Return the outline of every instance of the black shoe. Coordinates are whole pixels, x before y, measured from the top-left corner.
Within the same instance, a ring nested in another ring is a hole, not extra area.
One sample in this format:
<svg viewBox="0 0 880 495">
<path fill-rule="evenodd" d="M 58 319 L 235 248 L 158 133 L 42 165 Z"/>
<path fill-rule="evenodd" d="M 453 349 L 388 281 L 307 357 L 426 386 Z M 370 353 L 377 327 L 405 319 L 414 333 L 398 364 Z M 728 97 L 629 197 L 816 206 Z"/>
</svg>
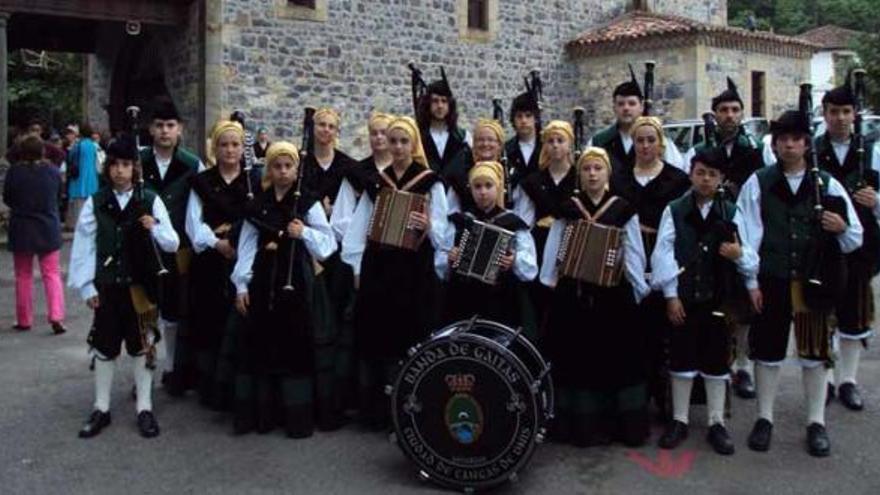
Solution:
<svg viewBox="0 0 880 495">
<path fill-rule="evenodd" d="M 141 435 L 145 438 L 150 438 L 158 436 L 160 432 L 158 424 L 152 412 L 145 410 L 137 414 L 137 425 Z"/>
<path fill-rule="evenodd" d="M 94 410 L 89 417 L 87 421 L 79 432 L 79 438 L 90 438 L 99 434 L 102 429 L 110 425 L 111 421 L 111 416 L 109 412 L 103 412 L 99 410 Z"/>
<path fill-rule="evenodd" d="M 667 427 L 663 434 L 658 441 L 658 447 L 665 449 L 674 449 L 680 445 L 688 436 L 688 425 L 678 420 L 673 420 Z"/>
<path fill-rule="evenodd" d="M 756 397 L 755 387 L 751 376 L 747 370 L 737 370 L 733 377 L 732 384 L 735 394 L 739 397 L 745 399 L 752 399 Z"/>
<path fill-rule="evenodd" d="M 856 411 L 862 410 L 864 406 L 862 398 L 858 389 L 854 383 L 844 383 L 838 387 L 838 395 L 841 402 L 846 407 L 851 410 Z"/>
<path fill-rule="evenodd" d="M 830 440 L 824 426 L 817 423 L 811 423 L 807 428 L 807 449 L 809 454 L 816 457 L 827 457 L 830 453 Z"/>
<path fill-rule="evenodd" d="M 760 418 L 756 422 L 748 438 L 748 445 L 751 450 L 762 452 L 768 451 L 771 443 L 773 426 L 771 422 L 764 418 Z"/>
<path fill-rule="evenodd" d="M 828 382 L 827 387 L 825 405 L 827 406 L 833 401 L 836 396 L 836 389 L 834 385 Z"/>
<path fill-rule="evenodd" d="M 726 455 L 731 455 L 735 452 L 735 448 L 727 430 L 722 424 L 717 423 L 710 426 L 707 436 L 707 440 L 717 454 Z"/>
<path fill-rule="evenodd" d="M 18 324 L 15 324 L 13 327 L 14 330 L 22 332 L 31 330 L 31 326 L 26 326 Z"/>
<path fill-rule="evenodd" d="M 66 333 L 67 330 L 63 323 L 59 322 L 52 322 L 51 324 L 52 330 L 54 335 L 60 335 Z"/>
</svg>

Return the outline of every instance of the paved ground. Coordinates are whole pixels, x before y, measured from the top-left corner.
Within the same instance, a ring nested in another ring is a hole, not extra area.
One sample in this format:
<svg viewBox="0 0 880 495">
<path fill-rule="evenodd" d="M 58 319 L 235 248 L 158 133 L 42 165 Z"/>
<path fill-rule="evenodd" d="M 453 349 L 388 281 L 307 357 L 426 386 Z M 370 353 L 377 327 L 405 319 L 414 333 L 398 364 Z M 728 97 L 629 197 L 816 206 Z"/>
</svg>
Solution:
<svg viewBox="0 0 880 495">
<path fill-rule="evenodd" d="M 200 409 L 192 397 L 174 401 L 158 390 L 154 404 L 163 430 L 159 439 L 143 440 L 136 434 L 133 405 L 126 396 L 131 384 L 129 360 L 121 362 L 113 395 L 113 425 L 94 440 L 79 440 L 75 434 L 90 410 L 93 394 L 84 341 L 90 318 L 79 300 L 68 299 L 70 333 L 54 338 L 44 323 L 25 334 L 12 332 L 14 305 L 11 255 L 5 251 L 0 254 L 0 494 L 68 493 L 127 494 L 355 493 L 364 494 L 443 493 L 419 482 L 404 456 L 383 438 L 349 427 L 334 434 L 318 434 L 309 440 L 291 441 L 280 435 L 232 437 L 228 418 Z M 866 356 L 861 373 L 868 409 L 854 414 L 835 402 L 827 412 L 834 453 L 828 459 L 814 459 L 805 454 L 801 383 L 794 367 L 787 367 L 781 385 L 773 449 L 765 455 L 748 451 L 744 441 L 753 420 L 754 403 L 735 400 L 731 425 L 738 452 L 727 459 L 711 452 L 703 439 L 705 412 L 697 408 L 692 418 L 691 440 L 670 455 L 651 446 L 635 450 L 620 448 L 582 450 L 552 445 L 540 447 L 518 484 L 507 487 L 500 493 L 619 494 L 637 493 L 790 494 L 880 494 L 880 374 L 880 353 L 874 348 Z M 44 319 L 41 286 L 37 284 L 38 316 Z"/>
</svg>

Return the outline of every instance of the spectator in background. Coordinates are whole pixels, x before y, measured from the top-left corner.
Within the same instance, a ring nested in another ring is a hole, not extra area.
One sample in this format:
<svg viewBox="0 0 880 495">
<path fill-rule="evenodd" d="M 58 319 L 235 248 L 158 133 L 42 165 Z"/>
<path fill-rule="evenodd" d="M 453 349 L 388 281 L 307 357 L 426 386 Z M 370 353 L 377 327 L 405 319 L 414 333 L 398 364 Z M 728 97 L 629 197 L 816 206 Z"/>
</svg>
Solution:
<svg viewBox="0 0 880 495">
<path fill-rule="evenodd" d="M 38 256 L 48 309 L 48 319 L 55 334 L 64 334 L 64 296 L 60 272 L 61 229 L 58 202 L 58 193 L 61 187 L 61 175 L 57 167 L 51 165 L 43 156 L 44 142 L 37 134 L 28 134 L 19 142 L 18 153 L 19 160 L 7 171 L 3 191 L 3 200 L 11 210 L 8 237 L 8 247 L 13 254 L 16 286 L 16 330 L 29 331 L 33 323 L 33 301 L 32 297 L 33 277 L 33 256 Z"/>
<path fill-rule="evenodd" d="M 80 128 L 81 139 L 72 146 L 67 154 L 67 168 L 66 172 L 67 180 L 68 205 L 66 223 L 66 227 L 72 230 L 76 224 L 80 210 L 86 199 L 96 192 L 98 188 L 98 146 L 92 139 L 92 132 L 88 124 L 83 124 Z"/>
</svg>

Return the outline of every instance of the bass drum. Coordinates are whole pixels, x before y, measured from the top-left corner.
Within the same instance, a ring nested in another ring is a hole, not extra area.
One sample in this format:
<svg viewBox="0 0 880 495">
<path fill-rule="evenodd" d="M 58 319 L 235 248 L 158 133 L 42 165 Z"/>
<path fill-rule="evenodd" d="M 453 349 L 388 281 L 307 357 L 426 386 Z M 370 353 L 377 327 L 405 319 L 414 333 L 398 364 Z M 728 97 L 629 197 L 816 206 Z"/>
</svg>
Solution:
<svg viewBox="0 0 880 495">
<path fill-rule="evenodd" d="M 453 324 L 431 335 L 428 340 L 411 349 L 391 390 L 392 414 L 395 430 L 392 438 L 415 464 L 421 477 L 444 486 L 469 492 L 494 486 L 516 478 L 517 474 L 529 460 L 537 444 L 542 442 L 553 413 L 553 388 L 548 365 L 532 343 L 517 331 L 495 322 L 475 318 Z"/>
</svg>

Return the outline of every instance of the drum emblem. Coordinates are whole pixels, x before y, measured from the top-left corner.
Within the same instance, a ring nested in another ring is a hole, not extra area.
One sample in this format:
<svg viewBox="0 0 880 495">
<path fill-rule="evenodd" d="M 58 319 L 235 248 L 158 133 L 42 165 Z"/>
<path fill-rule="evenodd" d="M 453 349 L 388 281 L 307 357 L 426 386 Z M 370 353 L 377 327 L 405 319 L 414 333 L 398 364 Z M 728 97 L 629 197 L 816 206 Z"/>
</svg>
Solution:
<svg viewBox="0 0 880 495">
<path fill-rule="evenodd" d="M 445 423 L 450 434 L 458 443 L 466 445 L 474 444 L 479 438 L 483 430 L 483 416 L 482 409 L 479 403 L 471 394 L 476 381 L 475 375 L 469 374 L 452 374 L 445 377 L 446 383 L 453 394 L 446 403 L 445 412 Z"/>
</svg>

